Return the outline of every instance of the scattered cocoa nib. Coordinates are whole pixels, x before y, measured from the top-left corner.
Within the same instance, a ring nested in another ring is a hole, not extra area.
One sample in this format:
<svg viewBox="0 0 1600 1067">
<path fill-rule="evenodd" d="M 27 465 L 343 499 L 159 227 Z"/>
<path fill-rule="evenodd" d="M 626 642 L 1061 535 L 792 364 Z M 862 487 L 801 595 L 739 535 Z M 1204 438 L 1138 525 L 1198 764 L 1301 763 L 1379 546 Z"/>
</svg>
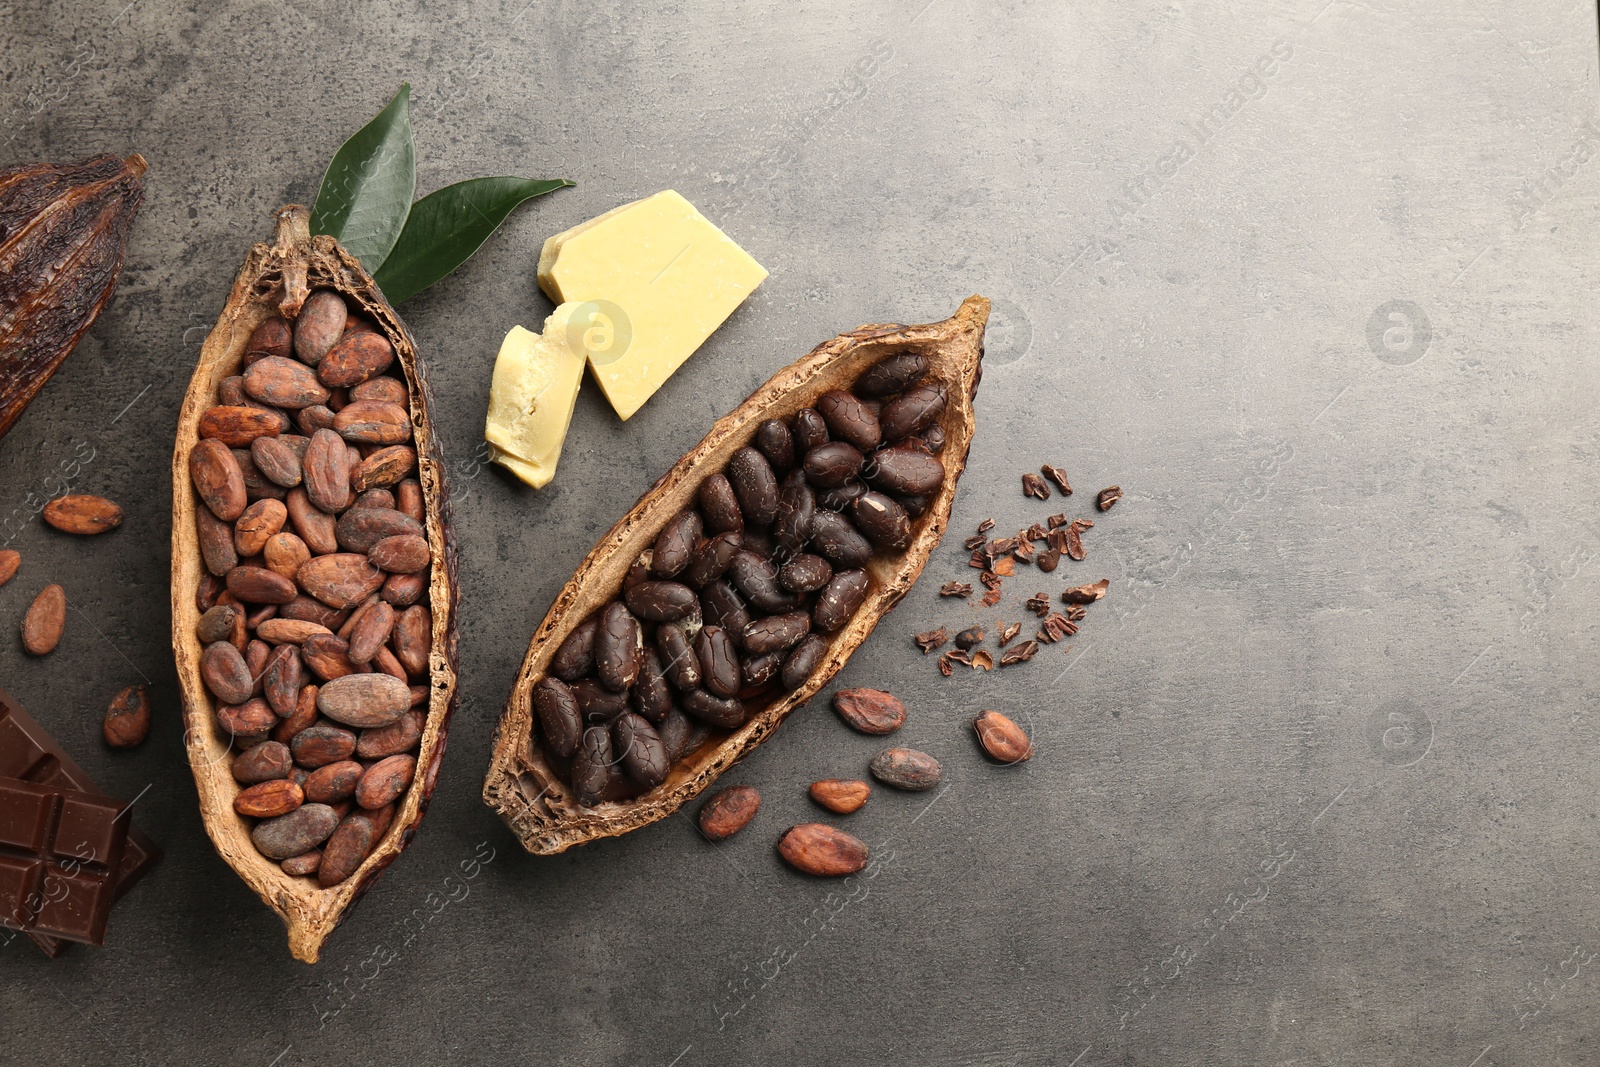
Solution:
<svg viewBox="0 0 1600 1067">
<path fill-rule="evenodd" d="M 1078 628 L 1077 624 L 1068 619 L 1064 614 L 1052 612 L 1044 618 L 1042 628 L 1038 634 L 1038 639 L 1046 643 L 1053 643 L 1066 636 L 1076 635 Z"/>
<path fill-rule="evenodd" d="M 1013 551 L 1013 555 L 1018 561 L 1027 562 L 1031 560 L 1035 554 L 1035 549 L 1031 541 L 1024 537 L 1019 537 L 1017 544 Z"/>
<path fill-rule="evenodd" d="M 1003 648 L 1019 634 L 1022 624 L 1019 622 L 1008 624 L 1002 624 L 999 633 L 999 645 Z"/>
<path fill-rule="evenodd" d="M 981 626 L 975 625 L 956 634 L 953 641 L 960 650 L 969 650 L 984 641 L 985 633 Z"/>
<path fill-rule="evenodd" d="M 1000 667 L 1010 665 L 1031 659 L 1038 652 L 1038 645 L 1036 641 L 1030 639 L 1007 649 L 1003 652 L 1000 662 Z"/>
<path fill-rule="evenodd" d="M 981 599 L 981 603 L 987 607 L 992 607 L 998 604 L 1002 596 L 999 587 L 987 590 Z"/>
<path fill-rule="evenodd" d="M 1035 564 L 1042 572 L 1049 573 L 1054 571 L 1058 564 L 1061 553 L 1059 549 L 1050 548 L 1038 553 Z"/>
<path fill-rule="evenodd" d="M 1047 537 L 1048 533 L 1046 526 L 1036 522 L 1029 527 L 1022 535 L 1025 539 L 1030 541 L 1043 540 Z"/>
<path fill-rule="evenodd" d="M 1094 521 L 1086 518 L 1073 519 L 1070 525 L 1076 528 L 1081 532 L 1094 528 L 1095 524 Z"/>
<path fill-rule="evenodd" d="M 1010 576 L 1014 573 L 1015 561 L 1013 557 L 1009 556 L 1005 556 L 995 560 L 992 564 L 991 569 L 994 574 L 1001 576 Z"/>
<path fill-rule="evenodd" d="M 1049 596 L 1041 592 L 1027 599 L 1024 606 L 1042 619 L 1051 612 Z"/>
<path fill-rule="evenodd" d="M 987 570 L 989 566 L 990 560 L 987 551 L 983 546 L 974 550 L 969 560 L 969 566 L 981 570 Z"/>
<path fill-rule="evenodd" d="M 970 583 L 952 581 L 946 583 L 939 588 L 939 595 L 946 597 L 959 597 L 964 598 L 970 596 L 973 590 Z"/>
<path fill-rule="evenodd" d="M 1079 605 L 1074 605 L 1068 607 L 1064 613 L 1068 619 L 1075 622 L 1080 621 L 1086 617 L 1086 607 Z"/>
<path fill-rule="evenodd" d="M 1102 579 L 1097 582 L 1068 589 L 1061 594 L 1062 602 L 1069 604 L 1087 604 L 1092 603 L 1102 598 L 1107 594 L 1109 587 L 1109 579 Z"/>
<path fill-rule="evenodd" d="M 967 666 L 971 666 L 971 659 L 970 655 L 966 650 L 954 649 L 942 654 L 941 659 Z"/>
<path fill-rule="evenodd" d="M 1067 535 L 1068 527 L 1060 527 L 1051 530 L 1047 537 L 1047 543 L 1049 550 L 1055 552 L 1058 556 L 1065 553 L 1067 548 Z"/>
<path fill-rule="evenodd" d="M 1067 525 L 1068 521 L 1065 513 L 1058 513 L 1047 518 L 1048 529 L 1052 530 Z"/>
<path fill-rule="evenodd" d="M 1046 464 L 1040 467 L 1040 473 L 1054 483 L 1063 496 L 1070 496 L 1073 492 L 1063 468 Z"/>
<path fill-rule="evenodd" d="M 975 669 L 992 670 L 994 666 L 994 661 L 992 656 L 987 650 L 979 650 L 972 654 L 972 659 L 971 666 Z"/>
<path fill-rule="evenodd" d="M 987 589 L 994 590 L 999 588 L 1001 584 L 999 576 L 995 572 L 986 570 L 980 574 L 980 581 Z"/>
<path fill-rule="evenodd" d="M 1065 552 L 1068 557 L 1076 561 L 1083 561 L 1086 557 L 1086 552 L 1081 539 L 1078 524 L 1075 522 L 1066 528 L 1065 545 Z"/>
<path fill-rule="evenodd" d="M 986 537 L 982 534 L 976 534 L 967 538 L 963 543 L 963 547 L 969 551 L 981 549 L 986 545 Z"/>
<path fill-rule="evenodd" d="M 950 677 L 953 673 L 953 662 L 950 658 L 950 654 L 946 653 L 941 655 L 937 662 L 938 668 L 941 674 L 946 677 Z"/>
<path fill-rule="evenodd" d="M 925 655 L 939 648 L 948 642 L 949 634 L 943 626 L 936 629 L 914 635 L 914 641 Z"/>
<path fill-rule="evenodd" d="M 1111 486 L 1100 491 L 1097 496 L 1096 505 L 1099 511 L 1104 512 L 1109 510 L 1122 496 L 1122 491 L 1119 486 Z"/>
<path fill-rule="evenodd" d="M 988 542 L 987 551 L 991 559 L 1003 556 L 1013 551 L 1017 543 L 1015 538 L 1002 538 Z"/>
<path fill-rule="evenodd" d="M 996 527 L 993 518 L 986 518 L 980 522 L 976 528 L 979 534 L 985 534 Z"/>
<path fill-rule="evenodd" d="M 1049 499 L 1050 494 L 1049 487 L 1045 480 L 1037 474 L 1027 473 L 1021 476 L 1024 495 L 1041 500 Z"/>
</svg>

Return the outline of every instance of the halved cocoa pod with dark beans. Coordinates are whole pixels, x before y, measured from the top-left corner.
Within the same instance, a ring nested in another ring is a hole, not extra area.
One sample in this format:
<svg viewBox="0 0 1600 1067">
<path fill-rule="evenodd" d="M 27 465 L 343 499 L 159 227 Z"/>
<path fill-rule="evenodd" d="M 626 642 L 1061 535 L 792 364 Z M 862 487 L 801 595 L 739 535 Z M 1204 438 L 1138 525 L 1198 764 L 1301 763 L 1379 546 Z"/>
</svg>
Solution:
<svg viewBox="0 0 1600 1067">
<path fill-rule="evenodd" d="M 173 464 L 172 637 L 184 704 L 188 750 L 207 830 L 221 855 L 287 923 L 292 954 L 314 963 L 328 935 L 415 834 L 433 790 L 456 697 L 456 562 L 444 469 L 429 413 L 431 394 L 412 337 L 360 264 L 327 236 L 310 237 L 306 210 L 289 206 L 278 213 L 275 241 L 253 247 L 202 353 L 181 411 Z"/>
<path fill-rule="evenodd" d="M 769 380 L 658 480 L 590 552 L 535 632 L 500 725 L 483 795 L 531 852 L 546 854 L 657 822 L 699 794 L 827 683 L 921 572 L 945 529 L 974 428 L 972 398 L 977 388 L 988 301 L 973 296 L 947 321 L 921 326 L 870 325 L 829 341 Z M 936 432 L 943 442 L 937 456 L 899 444 L 908 436 Z"/>
</svg>

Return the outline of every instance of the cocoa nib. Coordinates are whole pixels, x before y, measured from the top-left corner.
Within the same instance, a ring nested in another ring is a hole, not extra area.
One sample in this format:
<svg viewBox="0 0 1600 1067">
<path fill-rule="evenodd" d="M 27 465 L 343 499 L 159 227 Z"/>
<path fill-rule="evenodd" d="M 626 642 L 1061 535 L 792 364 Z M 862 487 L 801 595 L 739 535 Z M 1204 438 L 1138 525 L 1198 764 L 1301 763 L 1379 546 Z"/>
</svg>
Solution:
<svg viewBox="0 0 1600 1067">
<path fill-rule="evenodd" d="M 924 655 L 941 647 L 949 641 L 949 635 L 944 627 L 916 634 L 913 639 Z"/>
<path fill-rule="evenodd" d="M 1000 647 L 1004 647 L 1017 636 L 1020 631 L 1022 624 L 1019 622 L 1008 624 L 1002 624 L 999 633 L 999 638 L 998 640 Z"/>
<path fill-rule="evenodd" d="M 1058 565 L 1061 553 L 1058 549 L 1050 548 L 1039 552 L 1034 562 L 1040 571 L 1047 573 L 1053 572 Z"/>
<path fill-rule="evenodd" d="M 989 566 L 990 560 L 986 547 L 979 547 L 972 552 L 968 565 L 971 567 L 982 570 L 987 570 Z"/>
<path fill-rule="evenodd" d="M 991 670 L 994 666 L 994 661 L 992 655 L 986 650 L 978 650 L 972 654 L 971 666 L 975 669 Z"/>
<path fill-rule="evenodd" d="M 1029 541 L 1043 540 L 1048 536 L 1048 531 L 1045 525 L 1036 522 L 1029 527 L 1020 535 Z"/>
<path fill-rule="evenodd" d="M 1016 546 L 1013 551 L 1013 555 L 1018 561 L 1025 562 L 1032 560 L 1035 554 L 1035 548 L 1031 541 L 1025 536 L 1019 535 Z"/>
<path fill-rule="evenodd" d="M 981 603 L 987 607 L 992 607 L 999 603 L 1002 595 L 1000 589 L 997 587 L 988 590 L 981 599 Z"/>
<path fill-rule="evenodd" d="M 953 662 L 950 658 L 950 653 L 945 653 L 938 659 L 938 668 L 941 674 L 946 677 L 950 677 L 953 673 Z"/>
<path fill-rule="evenodd" d="M 976 534 L 967 538 L 963 543 L 963 547 L 968 550 L 975 550 L 983 548 L 986 543 L 986 537 L 982 534 Z"/>
<path fill-rule="evenodd" d="M 1040 467 L 1040 473 L 1054 483 L 1062 496 L 1071 496 L 1073 491 L 1063 468 L 1047 464 Z"/>
<path fill-rule="evenodd" d="M 981 534 L 985 534 L 996 526 L 993 518 L 986 518 L 979 523 L 976 529 Z"/>
<path fill-rule="evenodd" d="M 1045 617 L 1040 631 L 1037 636 L 1039 640 L 1048 643 L 1053 643 L 1064 637 L 1076 634 L 1078 629 L 1077 624 L 1062 614 L 1053 612 Z"/>
<path fill-rule="evenodd" d="M 1065 537 L 1065 552 L 1072 560 L 1081 561 L 1086 558 L 1086 552 L 1081 539 L 1078 521 L 1075 521 L 1066 528 Z"/>
<path fill-rule="evenodd" d="M 1038 645 L 1036 641 L 1030 639 L 1005 650 L 999 663 L 1002 667 L 1031 659 L 1038 652 Z"/>
<path fill-rule="evenodd" d="M 969 597 L 973 591 L 972 584 L 952 581 L 946 583 L 939 588 L 939 595 L 946 597 Z"/>
<path fill-rule="evenodd" d="M 1058 513 L 1047 518 L 1048 529 L 1053 530 L 1068 524 L 1067 516 L 1063 513 Z"/>
<path fill-rule="evenodd" d="M 1042 477 L 1033 473 L 1022 474 L 1021 478 L 1024 495 L 1035 499 L 1044 500 L 1049 498 L 1050 494 L 1049 486 Z"/>
<path fill-rule="evenodd" d="M 1050 602 L 1047 594 L 1041 592 L 1027 599 L 1025 603 L 1026 608 L 1042 618 L 1050 613 Z"/>
<path fill-rule="evenodd" d="M 1061 594 L 1061 601 L 1068 604 L 1089 604 L 1101 599 L 1107 594 L 1109 587 L 1109 579 L 1102 579 L 1097 582 L 1068 589 Z"/>
<path fill-rule="evenodd" d="M 1104 512 L 1109 510 L 1122 496 L 1122 491 L 1119 486 L 1111 486 L 1100 491 L 1097 496 L 1096 505 L 1099 511 Z"/>
<path fill-rule="evenodd" d="M 999 576 L 1009 576 L 1013 574 L 1015 564 L 1014 557 L 1010 556 L 1004 556 L 993 561 L 991 568 L 992 573 Z"/>
</svg>

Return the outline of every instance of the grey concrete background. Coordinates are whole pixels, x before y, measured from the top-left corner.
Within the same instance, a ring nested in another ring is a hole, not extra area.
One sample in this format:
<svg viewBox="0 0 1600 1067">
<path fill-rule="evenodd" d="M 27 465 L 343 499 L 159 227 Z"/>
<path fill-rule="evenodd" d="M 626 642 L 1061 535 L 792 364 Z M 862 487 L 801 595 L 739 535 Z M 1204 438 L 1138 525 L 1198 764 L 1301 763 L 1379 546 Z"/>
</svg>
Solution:
<svg viewBox="0 0 1600 1067">
<path fill-rule="evenodd" d="M 1180 1065 L 1595 1064 L 1600 944 L 1596 580 L 1600 547 L 1596 255 L 1595 19 L 1592 4 L 1273 2 L 546 3 L 0 2 L 0 164 L 139 150 L 152 164 L 117 301 L 0 447 L 0 534 L 26 561 L 0 596 L 0 625 L 13 628 L 38 587 L 61 580 L 74 608 L 63 647 L 40 661 L 0 643 L 0 676 L 167 848 L 167 862 L 116 911 L 109 946 L 50 963 L 19 939 L 0 951 L 0 1063 L 339 1063 Z M 578 186 L 524 207 L 465 270 L 401 308 L 432 364 L 455 478 L 462 557 L 464 701 L 424 831 L 309 969 L 288 959 L 279 923 L 216 856 L 202 833 L 185 764 L 167 637 L 168 440 L 191 365 L 245 251 L 280 203 L 312 197 L 325 160 L 407 78 L 414 84 L 420 192 L 481 173 L 573 178 Z M 762 814 L 742 837 L 712 848 L 683 817 L 554 858 L 528 857 L 478 798 L 492 731 L 532 627 L 595 537 L 720 414 L 812 344 L 864 321 L 936 319 L 973 291 L 997 300 L 978 434 L 947 546 L 838 681 L 896 690 L 914 711 L 902 737 L 943 759 L 949 787 L 931 795 L 879 795 L 847 824 L 875 847 L 874 875 L 847 887 L 796 878 L 770 847 L 785 825 L 814 817 L 803 783 L 860 772 L 878 744 L 846 731 L 819 699 L 727 778 L 763 789 Z M 544 237 L 617 204 L 671 186 L 689 197 L 772 270 L 759 292 L 637 417 L 622 425 L 586 386 L 555 486 L 535 495 L 482 465 L 478 450 L 492 361 L 502 332 L 548 313 L 532 273 Z M 1020 497 L 1019 473 L 1061 462 L 1082 491 L 1119 481 L 1128 496 L 1089 536 L 1088 562 L 1010 579 L 994 612 L 937 599 L 939 581 L 970 578 L 958 541 L 985 515 L 1012 529 L 1056 510 Z M 941 679 L 908 639 L 931 624 L 1017 619 L 1026 595 L 1104 576 L 1114 587 L 1070 647 L 996 674 Z M 85 544 L 52 533 L 34 515 L 67 461 L 88 456 L 72 487 L 121 498 L 130 516 L 119 532 Z M 98 713 L 114 690 L 147 678 L 161 715 L 144 749 L 113 755 L 97 742 Z M 1034 731 L 1037 758 L 1008 772 L 978 759 L 964 724 L 984 706 L 1008 711 Z"/>
</svg>

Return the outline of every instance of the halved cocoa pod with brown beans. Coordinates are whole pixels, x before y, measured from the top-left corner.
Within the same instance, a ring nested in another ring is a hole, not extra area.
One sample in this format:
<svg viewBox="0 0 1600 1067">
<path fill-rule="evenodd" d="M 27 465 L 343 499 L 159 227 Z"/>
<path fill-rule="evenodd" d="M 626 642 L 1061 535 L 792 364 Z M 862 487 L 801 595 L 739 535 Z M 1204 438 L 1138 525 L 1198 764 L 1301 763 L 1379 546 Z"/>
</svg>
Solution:
<svg viewBox="0 0 1600 1067">
<path fill-rule="evenodd" d="M 546 854 L 655 823 L 698 795 L 827 683 L 920 574 L 943 534 L 974 430 L 972 399 L 978 386 L 988 301 L 975 295 L 948 320 L 926 325 L 868 325 L 828 341 L 770 379 L 659 479 L 596 545 L 561 592 L 534 634 L 499 727 L 483 795 L 531 852 Z M 945 442 L 934 454 L 943 474 L 913 512 L 896 492 L 930 487 L 932 467 L 894 451 L 909 434 L 931 434 Z"/>
<path fill-rule="evenodd" d="M 410 333 L 359 262 L 328 236 L 310 236 L 306 209 L 292 205 L 278 211 L 275 239 L 253 247 L 206 342 L 181 409 L 173 461 L 172 638 L 184 706 L 187 749 L 208 834 L 225 860 L 285 920 L 293 956 L 314 963 L 331 931 L 414 836 L 433 791 L 456 698 L 456 558 L 443 460 L 430 415 L 429 381 Z M 404 582 L 405 596 L 382 596 L 390 579 Z M 362 381 L 362 400 L 345 399 L 350 380 Z M 363 337 L 341 348 L 341 335 Z"/>
</svg>

